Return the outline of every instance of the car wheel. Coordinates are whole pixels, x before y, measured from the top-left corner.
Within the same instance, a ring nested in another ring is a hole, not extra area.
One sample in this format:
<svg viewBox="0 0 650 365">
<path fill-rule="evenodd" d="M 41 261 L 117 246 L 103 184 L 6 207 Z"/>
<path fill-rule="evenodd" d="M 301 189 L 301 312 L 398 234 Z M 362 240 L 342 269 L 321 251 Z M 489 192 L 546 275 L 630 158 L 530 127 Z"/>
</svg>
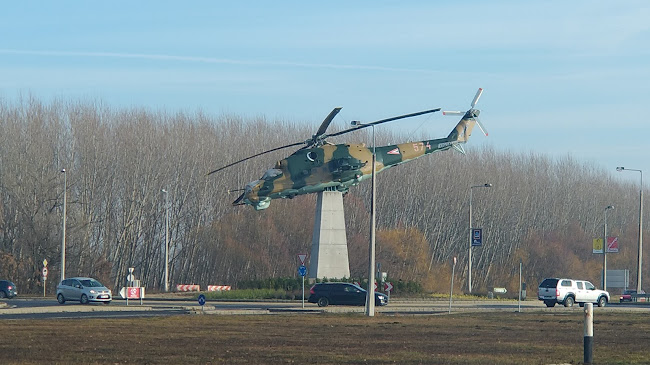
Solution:
<svg viewBox="0 0 650 365">
<path fill-rule="evenodd" d="M 60 292 L 57 296 L 57 300 L 59 304 L 63 304 L 65 303 L 65 299 L 64 297 Z"/>
<path fill-rule="evenodd" d="M 6 298 L 7 296 L 6 292 L 5 292 L 2 290 L 0 290 L 0 299 L 2 298 Z"/>
<path fill-rule="evenodd" d="M 572 307 L 574 303 L 574 300 L 572 296 L 568 296 L 570 297 L 565 298 L 564 302 L 564 306 L 567 307 Z"/>
<path fill-rule="evenodd" d="M 322 298 L 319 298 L 317 303 L 319 307 L 325 307 L 329 305 L 329 301 L 328 298 L 324 297 L 320 297 Z"/>
<path fill-rule="evenodd" d="M 581 307 L 584 307 L 585 303 L 579 303 L 580 308 Z"/>
<path fill-rule="evenodd" d="M 88 298 L 86 294 L 82 294 L 80 300 L 81 304 L 88 304 Z"/>
<path fill-rule="evenodd" d="M 603 296 L 599 298 L 598 303 L 598 307 L 605 307 L 607 303 L 607 298 Z"/>
</svg>

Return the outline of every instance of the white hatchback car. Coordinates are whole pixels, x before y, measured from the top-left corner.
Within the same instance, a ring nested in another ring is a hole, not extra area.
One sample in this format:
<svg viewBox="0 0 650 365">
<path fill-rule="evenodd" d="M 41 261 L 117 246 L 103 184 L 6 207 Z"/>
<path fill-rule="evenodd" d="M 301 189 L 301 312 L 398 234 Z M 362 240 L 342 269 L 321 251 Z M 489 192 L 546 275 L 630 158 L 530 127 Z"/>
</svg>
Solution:
<svg viewBox="0 0 650 365">
<path fill-rule="evenodd" d="M 63 304 L 67 301 L 78 301 L 82 304 L 86 304 L 90 302 L 101 302 L 108 305 L 112 299 L 112 295 L 111 290 L 106 287 L 95 279 L 86 277 L 72 277 L 74 278 L 63 279 L 57 287 L 57 299 L 60 304 Z"/>
</svg>

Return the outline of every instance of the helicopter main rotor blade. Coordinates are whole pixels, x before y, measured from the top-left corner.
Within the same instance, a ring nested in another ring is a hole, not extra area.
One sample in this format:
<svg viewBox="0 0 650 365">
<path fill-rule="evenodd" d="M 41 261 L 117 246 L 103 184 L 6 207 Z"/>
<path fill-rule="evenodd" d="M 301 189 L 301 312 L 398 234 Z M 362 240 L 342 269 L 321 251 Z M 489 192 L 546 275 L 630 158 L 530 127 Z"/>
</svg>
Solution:
<svg viewBox="0 0 650 365">
<path fill-rule="evenodd" d="M 268 153 L 286 148 L 287 148 L 304 144 L 304 142 L 298 142 L 279 147 L 274 148 L 248 157 L 229 164 L 227 165 L 212 171 L 207 174 L 206 176 L 210 175 L 232 166 L 248 160 L 259 156 Z"/>
<path fill-rule="evenodd" d="M 335 107 L 324 120 L 314 136 L 314 138 L 319 136 L 325 133 L 329 125 L 337 114 L 339 113 L 342 108 L 340 107 Z"/>
<path fill-rule="evenodd" d="M 312 147 L 317 140 L 323 140 L 328 137 L 336 136 L 340 135 L 364 128 L 387 122 L 413 117 L 421 115 L 440 111 L 442 109 L 440 108 L 433 109 L 389 118 L 365 124 L 352 128 L 338 132 L 329 134 L 323 134 L 333 119 L 340 110 L 342 108 L 334 108 L 322 123 L 316 135 L 306 141 L 298 142 L 278 147 L 262 152 L 256 154 L 234 162 L 219 168 L 208 173 L 207 176 L 225 169 L 232 166 L 256 157 L 275 151 L 295 146 L 304 145 L 303 149 Z"/>
<path fill-rule="evenodd" d="M 389 118 L 365 124 L 364 124 L 338 132 L 325 135 L 325 138 L 330 137 L 336 136 L 351 132 L 357 130 L 388 122 L 427 114 L 437 112 L 441 110 L 441 108 L 434 109 L 413 113 Z"/>
</svg>

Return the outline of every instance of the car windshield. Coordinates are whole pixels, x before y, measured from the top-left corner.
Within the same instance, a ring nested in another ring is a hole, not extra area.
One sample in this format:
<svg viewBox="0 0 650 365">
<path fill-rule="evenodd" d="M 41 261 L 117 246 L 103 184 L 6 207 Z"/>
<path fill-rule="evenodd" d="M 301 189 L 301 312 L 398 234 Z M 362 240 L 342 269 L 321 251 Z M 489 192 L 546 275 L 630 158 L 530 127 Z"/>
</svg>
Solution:
<svg viewBox="0 0 650 365">
<path fill-rule="evenodd" d="M 83 279 L 85 280 L 80 280 L 80 281 L 84 287 L 103 287 L 103 285 L 97 281 L 93 279 Z"/>
</svg>

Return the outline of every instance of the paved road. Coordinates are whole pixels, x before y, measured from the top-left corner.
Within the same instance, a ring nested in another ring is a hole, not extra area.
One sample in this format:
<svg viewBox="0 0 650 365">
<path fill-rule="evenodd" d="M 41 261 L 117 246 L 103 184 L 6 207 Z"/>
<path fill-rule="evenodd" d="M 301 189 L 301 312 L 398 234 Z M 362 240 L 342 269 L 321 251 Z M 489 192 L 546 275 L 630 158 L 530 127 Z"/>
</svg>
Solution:
<svg viewBox="0 0 650 365">
<path fill-rule="evenodd" d="M 193 299 L 152 298 L 143 300 L 143 304 L 138 300 L 130 300 L 128 306 L 124 300 L 114 300 L 110 305 L 98 304 L 83 305 L 71 302 L 61 305 L 53 298 L 34 298 L 18 298 L 0 301 L 0 319 L 32 319 L 53 318 L 161 316 L 190 313 L 200 313 L 226 315 L 245 314 L 262 314 L 290 312 L 299 313 L 324 313 L 364 312 L 364 307 L 338 306 L 319 307 L 314 304 L 305 302 L 304 309 L 301 301 L 209 301 L 202 307 Z M 581 307 L 566 308 L 559 306 L 548 308 L 541 302 L 536 300 L 522 301 L 520 305 L 517 301 L 493 300 L 454 300 L 451 307 L 451 313 L 471 312 L 500 311 L 514 312 L 541 311 L 561 312 L 566 311 L 581 311 Z M 376 307 L 376 312 L 388 315 L 425 315 L 448 314 L 450 309 L 448 300 L 407 300 L 393 299 L 388 306 Z M 599 311 L 650 311 L 650 305 L 628 304 L 613 303 L 604 308 L 595 308 Z"/>
</svg>

